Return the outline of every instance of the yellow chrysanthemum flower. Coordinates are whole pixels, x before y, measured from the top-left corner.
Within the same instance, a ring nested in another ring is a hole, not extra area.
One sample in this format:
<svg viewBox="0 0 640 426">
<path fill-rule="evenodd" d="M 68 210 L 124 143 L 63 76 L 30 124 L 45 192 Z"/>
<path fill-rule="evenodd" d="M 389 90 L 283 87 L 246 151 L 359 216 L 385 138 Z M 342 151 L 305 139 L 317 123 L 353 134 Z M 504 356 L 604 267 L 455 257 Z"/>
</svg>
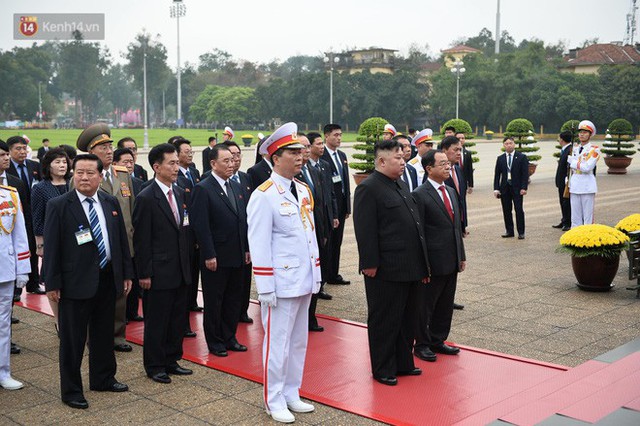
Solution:
<svg viewBox="0 0 640 426">
<path fill-rule="evenodd" d="M 617 246 L 625 243 L 629 241 L 629 237 L 622 232 L 614 228 L 605 225 L 597 224 L 579 226 L 568 231 L 560 237 L 560 245 L 567 247 L 590 248 L 613 246 Z"/>
<path fill-rule="evenodd" d="M 617 229 L 624 232 L 632 232 L 640 230 L 640 214 L 632 214 L 624 218 L 617 223 L 615 227 Z"/>
</svg>

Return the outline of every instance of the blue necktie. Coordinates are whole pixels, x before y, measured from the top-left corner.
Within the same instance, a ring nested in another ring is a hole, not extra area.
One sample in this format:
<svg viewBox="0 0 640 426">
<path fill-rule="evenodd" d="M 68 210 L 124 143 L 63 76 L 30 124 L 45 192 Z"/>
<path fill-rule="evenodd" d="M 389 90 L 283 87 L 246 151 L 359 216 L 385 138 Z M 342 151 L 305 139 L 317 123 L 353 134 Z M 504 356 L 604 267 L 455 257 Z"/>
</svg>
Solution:
<svg viewBox="0 0 640 426">
<path fill-rule="evenodd" d="M 240 184 L 239 176 L 235 174 L 230 178 L 233 180 L 233 181 L 239 184 Z"/>
<path fill-rule="evenodd" d="M 186 177 L 191 181 L 192 185 L 195 185 L 195 182 L 189 170 L 187 170 L 186 173 Z"/>
<path fill-rule="evenodd" d="M 307 167 L 307 165 L 304 165 L 302 169 L 304 177 L 308 184 L 313 194 L 315 195 L 315 190 L 313 182 L 309 171 Z"/>
<path fill-rule="evenodd" d="M 337 151 L 333 153 L 335 160 L 338 173 L 341 178 L 341 185 L 343 193 L 344 193 L 345 188 L 344 183 L 343 172 L 343 168 L 338 155 Z"/>
<path fill-rule="evenodd" d="M 29 177 L 26 169 L 25 164 L 19 164 L 18 166 L 20 170 L 21 178 L 25 184 L 26 185 L 26 189 L 29 190 L 30 188 Z"/>
<path fill-rule="evenodd" d="M 93 205 L 95 201 L 91 198 L 84 199 L 89 203 L 89 216 L 91 229 L 93 236 L 95 242 L 98 248 L 99 254 L 100 265 L 100 269 L 104 269 L 107 263 L 107 259 L 106 248 L 104 242 L 102 233 L 99 221 L 96 211 Z"/>
</svg>

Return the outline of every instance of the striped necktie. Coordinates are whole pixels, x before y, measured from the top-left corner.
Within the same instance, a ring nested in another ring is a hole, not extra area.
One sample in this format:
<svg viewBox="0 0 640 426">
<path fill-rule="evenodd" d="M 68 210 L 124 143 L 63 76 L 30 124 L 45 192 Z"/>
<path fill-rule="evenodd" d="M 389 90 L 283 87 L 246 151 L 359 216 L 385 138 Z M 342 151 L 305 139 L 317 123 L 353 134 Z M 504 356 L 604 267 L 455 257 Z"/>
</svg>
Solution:
<svg viewBox="0 0 640 426">
<path fill-rule="evenodd" d="M 91 198 L 86 198 L 85 200 L 89 205 L 89 216 L 91 229 L 94 240 L 98 248 L 99 260 L 100 265 L 100 269 L 104 269 L 107 263 L 107 258 L 106 249 L 98 217 L 95 209 L 93 205 L 95 201 Z"/>
</svg>

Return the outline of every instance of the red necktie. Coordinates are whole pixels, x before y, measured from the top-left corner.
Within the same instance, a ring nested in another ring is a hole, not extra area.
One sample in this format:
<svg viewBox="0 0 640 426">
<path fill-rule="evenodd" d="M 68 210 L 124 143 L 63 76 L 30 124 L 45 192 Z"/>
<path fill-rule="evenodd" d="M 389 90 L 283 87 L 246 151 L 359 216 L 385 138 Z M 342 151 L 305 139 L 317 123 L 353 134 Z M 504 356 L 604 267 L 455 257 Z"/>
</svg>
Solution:
<svg viewBox="0 0 640 426">
<path fill-rule="evenodd" d="M 455 164 L 451 169 L 451 175 L 455 185 L 457 193 L 460 194 L 460 190 L 459 183 L 456 171 L 455 170 Z"/>
<path fill-rule="evenodd" d="M 452 221 L 454 220 L 454 215 L 451 204 L 446 194 L 445 187 L 446 186 L 442 185 L 438 188 L 442 193 L 443 199 L 445 206 L 446 209 Z"/>
<path fill-rule="evenodd" d="M 180 224 L 180 221 L 178 211 L 174 200 L 173 193 L 172 189 L 169 189 L 167 196 L 170 207 L 177 224 Z"/>
</svg>

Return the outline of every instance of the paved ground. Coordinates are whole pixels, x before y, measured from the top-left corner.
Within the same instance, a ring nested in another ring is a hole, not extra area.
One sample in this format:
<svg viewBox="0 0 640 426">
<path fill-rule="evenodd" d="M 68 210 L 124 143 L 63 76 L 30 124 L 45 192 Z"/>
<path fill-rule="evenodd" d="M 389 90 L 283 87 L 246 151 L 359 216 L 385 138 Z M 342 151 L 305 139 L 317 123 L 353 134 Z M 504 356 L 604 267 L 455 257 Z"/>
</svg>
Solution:
<svg viewBox="0 0 640 426">
<path fill-rule="evenodd" d="M 464 310 L 455 312 L 451 340 L 458 343 L 569 366 L 574 366 L 640 336 L 640 301 L 623 288 L 628 285 L 626 257 L 622 259 L 613 291 L 606 293 L 587 293 L 576 288 L 568 254 L 555 254 L 561 232 L 550 227 L 559 221 L 559 209 L 553 181 L 556 162 L 551 156 L 555 149 L 553 142 L 541 142 L 541 160 L 525 200 L 527 231 L 525 241 L 499 238 L 503 228 L 500 204 L 492 195 L 493 166 L 501 144 L 494 142 L 480 142 L 477 147 L 481 161 L 476 164 L 476 185 L 474 193 L 468 197 L 470 234 L 465 240 L 468 263 L 467 271 L 460 275 L 457 301 L 466 305 Z M 175 379 L 171 385 L 159 385 L 146 378 L 142 366 L 142 350 L 136 346 L 131 354 L 118 354 L 118 379 L 130 385 L 132 391 L 122 394 L 103 394 L 89 391 L 85 394 L 91 406 L 87 411 L 71 410 L 60 402 L 57 360 L 57 342 L 51 318 L 16 307 L 16 314 L 22 322 L 14 327 L 14 339 L 23 349 L 23 353 L 11 358 L 13 375 L 27 384 L 24 390 L 10 392 L 0 389 L 0 424 L 85 424 L 142 423 L 187 425 L 196 424 L 268 424 L 269 420 L 261 407 L 261 385 L 187 362 L 186 366 L 195 370 L 194 376 Z M 627 214 L 640 212 L 640 160 L 636 159 L 625 176 L 606 175 L 606 165 L 601 162 L 598 175 L 599 192 L 596 203 L 596 222 L 612 225 Z M 326 286 L 335 299 L 319 302 L 318 312 L 361 322 L 366 322 L 366 307 L 362 280 L 357 273 L 357 253 L 352 224 L 350 220 L 346 226 L 341 273 L 353 283 L 348 286 Z M 316 413 L 296 415 L 298 424 L 367 425 L 375 422 L 325 406 L 317 405 Z M 244 153 L 245 167 L 250 165 L 253 152 L 248 150 Z M 199 153 L 193 161 L 201 165 Z M 346 146 L 347 155 L 354 152 Z"/>
</svg>

